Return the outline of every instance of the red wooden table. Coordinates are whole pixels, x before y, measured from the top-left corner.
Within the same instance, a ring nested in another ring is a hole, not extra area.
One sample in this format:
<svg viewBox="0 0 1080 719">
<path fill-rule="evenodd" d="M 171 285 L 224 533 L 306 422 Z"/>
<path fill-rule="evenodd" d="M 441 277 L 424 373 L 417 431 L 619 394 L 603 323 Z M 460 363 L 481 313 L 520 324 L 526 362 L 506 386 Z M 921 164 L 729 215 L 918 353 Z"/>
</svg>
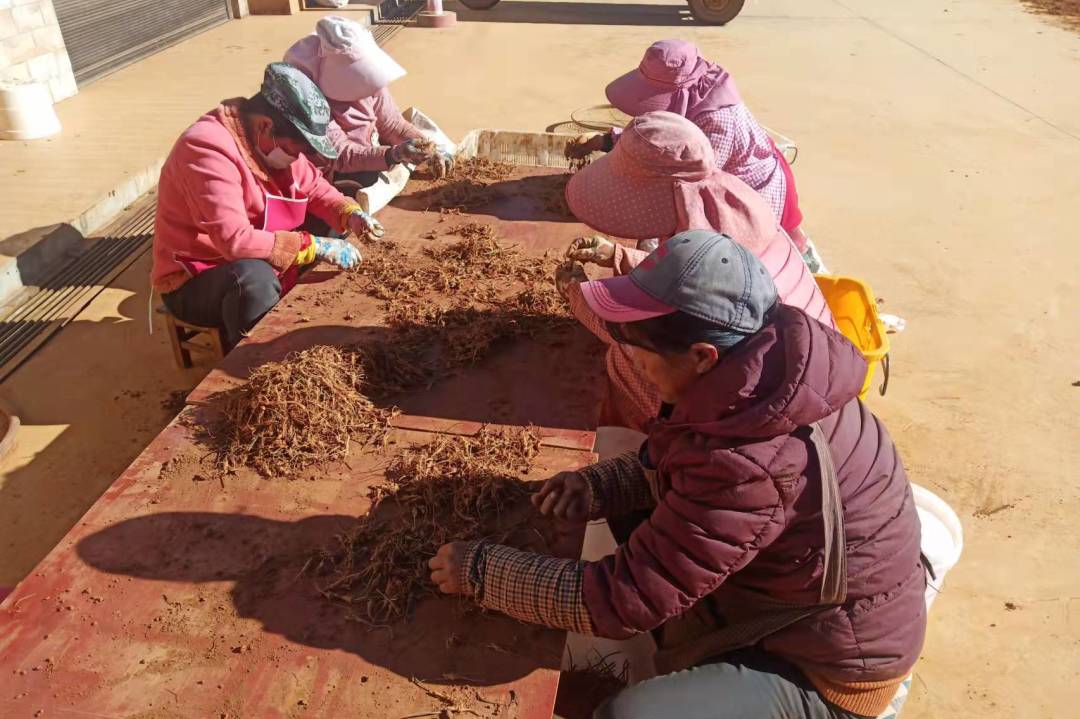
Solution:
<svg viewBox="0 0 1080 719">
<path fill-rule="evenodd" d="M 345 462 L 318 467 L 292 480 L 263 479 L 246 472 L 218 480 L 207 468 L 209 451 L 198 437 L 212 411 L 211 394 L 243 381 L 252 367 L 318 343 L 346 344 L 381 330 L 380 306 L 345 275 L 316 269 L 192 393 L 189 406 L 149 446 L 0 607 L 0 717 L 293 717 L 379 717 L 436 716 L 447 705 L 434 695 L 442 693 L 481 716 L 550 717 L 556 692 L 564 635 L 480 612 L 453 598 L 433 598 L 420 603 L 413 615 L 387 630 L 373 630 L 354 620 L 345 606 L 323 600 L 303 569 L 314 552 L 348 527 L 368 508 L 367 489 L 382 478 L 387 454 L 355 449 Z M 591 462 L 594 430 L 604 386 L 601 346 L 581 330 L 569 327 L 551 337 L 527 339 L 431 388 L 394 399 L 407 412 L 395 419 L 392 437 L 396 443 L 425 442 L 438 433 L 473 434 L 485 423 L 542 426 L 543 449 L 529 478 L 538 479 Z M 517 175 L 497 203 L 459 221 L 491 221 L 504 239 L 532 253 L 562 249 L 586 228 L 553 216 L 529 193 L 542 179 Z M 420 246 L 424 235 L 445 226 L 415 193 L 380 213 L 380 218 L 402 246 Z M 546 528 L 551 552 L 576 557 L 582 540 L 578 528 Z"/>
</svg>

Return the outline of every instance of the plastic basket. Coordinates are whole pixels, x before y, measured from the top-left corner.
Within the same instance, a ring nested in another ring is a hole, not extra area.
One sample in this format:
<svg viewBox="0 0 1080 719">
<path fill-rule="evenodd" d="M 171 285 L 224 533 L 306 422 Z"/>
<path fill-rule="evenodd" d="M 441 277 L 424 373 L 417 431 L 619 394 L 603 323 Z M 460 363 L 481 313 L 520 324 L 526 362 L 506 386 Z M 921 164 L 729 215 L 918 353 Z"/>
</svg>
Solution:
<svg viewBox="0 0 1080 719">
<path fill-rule="evenodd" d="M 866 283 L 855 278 L 829 275 L 815 275 L 815 279 L 832 313 L 838 328 L 862 353 L 868 362 L 867 374 L 859 396 L 864 399 L 869 392 L 877 363 L 881 361 L 884 377 L 880 393 L 884 395 L 888 387 L 889 369 L 888 356 L 890 345 L 884 324 L 880 320 L 874 293 Z"/>
<path fill-rule="evenodd" d="M 565 156 L 565 149 L 567 142 L 576 136 L 571 134 L 514 131 L 493 129 L 478 129 L 468 132 L 458 145 L 458 156 L 466 158 L 479 157 L 520 166 L 563 168 L 570 169 L 570 161 Z"/>
</svg>

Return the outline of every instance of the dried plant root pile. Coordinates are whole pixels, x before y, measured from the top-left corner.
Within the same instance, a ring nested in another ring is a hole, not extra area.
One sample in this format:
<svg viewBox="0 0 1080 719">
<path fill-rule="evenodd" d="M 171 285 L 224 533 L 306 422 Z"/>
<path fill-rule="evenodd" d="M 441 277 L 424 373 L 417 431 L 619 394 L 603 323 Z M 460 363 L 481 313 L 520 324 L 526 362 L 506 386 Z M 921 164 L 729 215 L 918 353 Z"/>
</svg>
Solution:
<svg viewBox="0 0 1080 719">
<path fill-rule="evenodd" d="M 224 470 L 245 465 L 265 476 L 286 476 L 313 464 L 343 459 L 354 441 L 367 443 L 384 439 L 392 412 L 375 407 L 365 394 L 363 364 L 355 352 L 331 346 L 315 346 L 293 354 L 282 361 L 265 364 L 255 370 L 246 384 L 228 393 L 224 398 L 219 457 Z"/>
<path fill-rule="evenodd" d="M 514 170 L 514 165 L 495 162 L 485 158 L 469 158 L 457 161 L 451 172 L 444 178 L 438 181 L 429 196 L 431 208 L 450 209 L 467 209 L 481 206 L 498 198 L 497 192 L 490 185 L 508 178 Z"/>
<path fill-rule="evenodd" d="M 359 271 L 366 293 L 387 301 L 387 337 L 358 348 L 363 355 L 368 391 L 382 398 L 412 388 L 428 385 L 447 375 L 480 362 L 501 342 L 527 336 L 573 322 L 565 303 L 555 290 L 552 278 L 560 260 L 549 255 L 539 258 L 527 256 L 517 248 L 500 242 L 493 227 L 482 223 L 464 223 L 451 228 L 448 233 L 460 238 L 454 242 L 424 249 L 421 253 L 370 253 Z M 453 297 L 447 307 L 445 297 Z"/>
<path fill-rule="evenodd" d="M 483 430 L 475 437 L 441 436 L 430 444 L 406 449 L 396 456 L 387 471 L 387 484 L 371 489 L 372 507 L 351 533 L 338 537 L 333 545 L 323 549 L 314 564 L 321 593 L 351 606 L 360 620 L 370 625 L 384 625 L 405 616 L 419 598 L 436 593 L 429 579 L 428 560 L 445 542 L 489 538 L 504 542 L 512 532 L 500 526 L 500 516 L 510 507 L 525 500 L 529 490 L 519 476 L 530 469 L 541 445 L 536 430 Z"/>
</svg>

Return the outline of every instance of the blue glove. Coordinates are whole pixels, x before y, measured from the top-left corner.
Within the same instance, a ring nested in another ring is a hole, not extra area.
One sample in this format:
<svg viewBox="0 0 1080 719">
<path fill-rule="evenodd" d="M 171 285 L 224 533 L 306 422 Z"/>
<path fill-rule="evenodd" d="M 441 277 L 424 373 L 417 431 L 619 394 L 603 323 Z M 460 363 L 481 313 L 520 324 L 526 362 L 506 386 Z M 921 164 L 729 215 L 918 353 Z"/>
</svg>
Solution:
<svg viewBox="0 0 1080 719">
<path fill-rule="evenodd" d="M 348 270 L 353 268 L 359 264 L 362 258 L 358 249 L 345 240 L 320 237 L 314 237 L 315 255 L 317 259 L 329 262 L 343 269 Z"/>
</svg>

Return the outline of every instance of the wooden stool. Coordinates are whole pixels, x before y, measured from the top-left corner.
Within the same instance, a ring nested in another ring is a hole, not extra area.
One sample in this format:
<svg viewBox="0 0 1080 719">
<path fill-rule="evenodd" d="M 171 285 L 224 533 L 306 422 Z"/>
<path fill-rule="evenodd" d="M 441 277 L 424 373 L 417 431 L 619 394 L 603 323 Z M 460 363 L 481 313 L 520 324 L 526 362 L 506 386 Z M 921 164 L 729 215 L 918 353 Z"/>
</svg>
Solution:
<svg viewBox="0 0 1080 719">
<path fill-rule="evenodd" d="M 165 315 L 166 327 L 177 365 L 182 368 L 191 368 L 193 364 L 191 356 L 191 349 L 209 349 L 215 356 L 216 360 L 225 356 L 224 345 L 220 328 L 201 326 L 185 322 L 175 317 L 162 307 L 160 311 Z M 210 341 L 209 347 L 191 341 L 200 335 L 206 335 Z"/>
</svg>

